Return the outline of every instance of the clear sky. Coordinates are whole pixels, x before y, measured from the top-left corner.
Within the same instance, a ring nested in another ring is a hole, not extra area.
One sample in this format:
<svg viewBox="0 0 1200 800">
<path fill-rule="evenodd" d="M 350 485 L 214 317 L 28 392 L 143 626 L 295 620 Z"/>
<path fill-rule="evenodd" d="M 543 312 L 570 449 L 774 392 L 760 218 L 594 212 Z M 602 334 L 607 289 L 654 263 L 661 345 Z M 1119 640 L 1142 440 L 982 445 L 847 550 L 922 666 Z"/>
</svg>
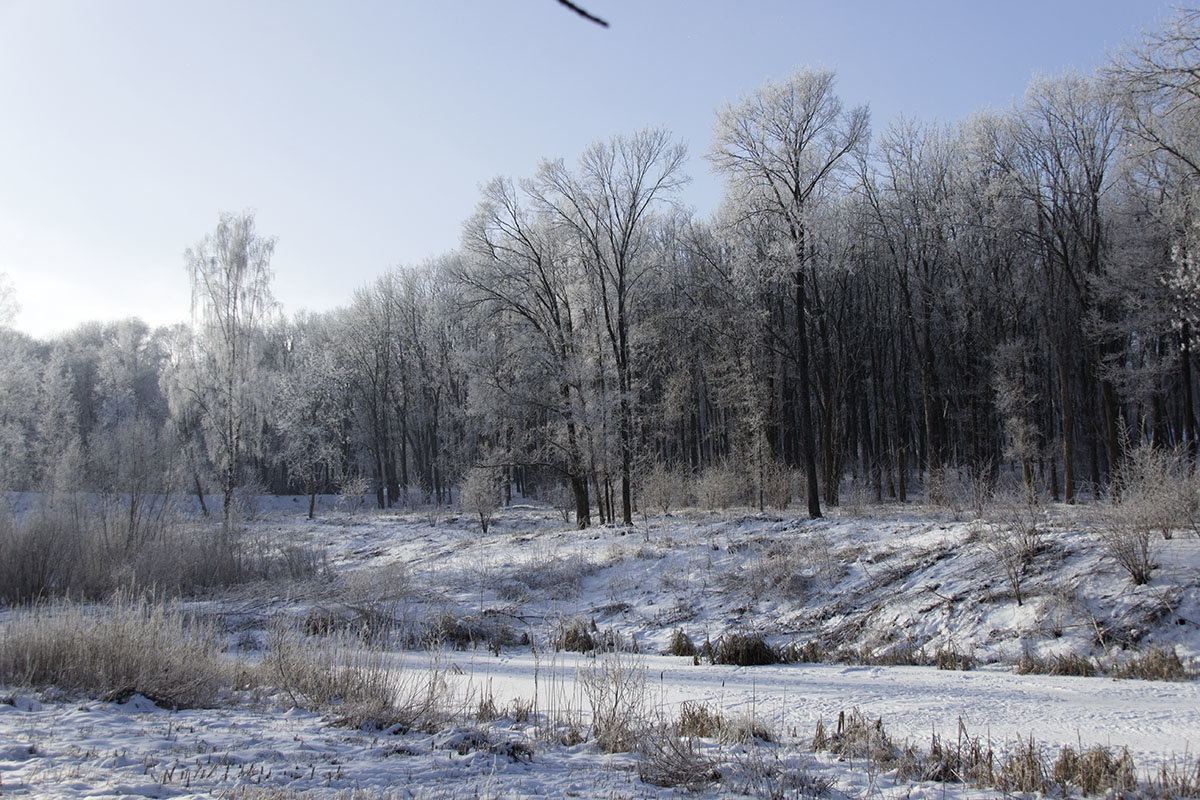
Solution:
<svg viewBox="0 0 1200 800">
<path fill-rule="evenodd" d="M 703 160 L 717 107 L 802 66 L 835 67 L 846 105 L 869 104 L 876 131 L 900 114 L 925 120 L 958 121 L 977 109 L 1009 106 L 1034 74 L 1093 69 L 1124 41 L 1164 20 L 1175 3 L 1152 0 L 791 0 L 580 0 L 581 5 L 612 23 L 607 30 L 579 18 L 551 0 L 0 0 L 0 264 L 22 305 L 15 327 L 42 337 L 88 321 L 138 316 L 155 325 L 187 319 L 189 290 L 182 253 L 215 227 L 220 211 L 255 210 L 260 233 L 277 236 L 274 292 L 288 313 L 345 305 L 358 288 L 397 264 L 414 265 L 458 246 L 461 223 L 474 209 L 481 185 L 495 175 L 530 176 L 541 157 L 575 159 L 588 142 L 648 126 L 664 126 L 689 144 L 691 183 L 682 199 L 704 216 L 715 210 L 721 188 Z"/>
</svg>

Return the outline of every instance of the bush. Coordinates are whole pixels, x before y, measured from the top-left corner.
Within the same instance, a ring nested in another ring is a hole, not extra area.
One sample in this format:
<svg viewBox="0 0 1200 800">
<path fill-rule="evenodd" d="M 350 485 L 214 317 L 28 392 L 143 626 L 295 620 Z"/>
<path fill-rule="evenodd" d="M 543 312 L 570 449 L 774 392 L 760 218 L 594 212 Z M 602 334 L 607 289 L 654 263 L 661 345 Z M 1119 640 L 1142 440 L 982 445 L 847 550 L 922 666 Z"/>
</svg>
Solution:
<svg viewBox="0 0 1200 800">
<path fill-rule="evenodd" d="M 739 666 L 755 666 L 779 663 L 780 659 L 776 650 L 772 647 L 758 634 L 727 633 L 720 638 L 712 650 L 710 658 L 713 664 L 727 664 Z"/>
<path fill-rule="evenodd" d="M 638 775 L 643 782 L 655 786 L 668 788 L 681 787 L 694 792 L 701 791 L 706 785 L 720 780 L 716 762 L 700 753 L 693 739 L 683 739 L 666 730 L 657 730 L 642 738 L 638 766 Z"/>
<path fill-rule="evenodd" d="M 724 510 L 742 501 L 745 482 L 742 475 L 732 467 L 725 465 L 709 467 L 700 476 L 696 483 L 697 503 L 710 510 Z"/>
<path fill-rule="evenodd" d="M 644 665 L 634 657 L 620 653 L 610 653 L 599 659 L 595 666 L 582 670 L 579 675 L 579 681 L 591 708 L 593 738 L 599 747 L 608 752 L 621 752 L 633 750 L 642 732 L 646 729 L 647 707 L 646 673 Z"/>
<path fill-rule="evenodd" d="M 673 631 L 668 647 L 667 651 L 669 655 L 678 656 L 687 656 L 694 657 L 697 651 L 693 641 L 683 629 L 678 628 Z"/>
<path fill-rule="evenodd" d="M 1043 548 L 1043 514 L 1038 507 L 1030 503 L 1013 503 L 990 513 L 993 519 L 984 525 L 980 531 L 983 544 L 995 562 L 1001 569 L 1015 596 L 1018 606 L 1022 605 L 1023 599 L 1021 589 L 1023 579 L 1034 558 Z"/>
<path fill-rule="evenodd" d="M 121 699 L 138 693 L 161 705 L 178 708 L 213 706 L 222 687 L 231 683 L 233 666 L 220 655 L 217 633 L 212 627 L 189 621 L 177 605 L 124 593 L 116 595 L 109 607 L 91 609 L 75 605 L 61 604 L 42 606 L 16 615 L 13 620 L 0 626 L 0 682 L 16 685 L 80 690 L 105 699 Z"/>
<path fill-rule="evenodd" d="M 576 652 L 588 652 L 596 649 L 596 642 L 592 635 L 589 624 L 580 618 L 576 617 L 568 620 L 560 620 L 552 637 L 552 643 L 555 650 L 562 650 Z"/>
<path fill-rule="evenodd" d="M 478 515 L 480 522 L 482 533 L 486 534 L 492 519 L 500 504 L 501 479 L 499 471 L 495 468 L 476 466 L 469 470 L 463 483 L 459 498 L 460 507 L 464 510 Z"/>
<path fill-rule="evenodd" d="M 1200 478 L 1193 474 L 1185 449 L 1162 450 L 1143 445 L 1130 449 L 1111 486 L 1109 499 L 1102 511 L 1101 539 L 1110 557 L 1128 574 L 1135 585 L 1147 584 L 1155 567 L 1152 540 L 1156 532 L 1166 539 L 1170 539 L 1176 529 L 1186 527 L 1195 530 L 1200 514 Z"/>
<path fill-rule="evenodd" d="M 686 504 L 687 488 L 685 479 L 679 471 L 668 468 L 665 464 L 656 463 L 642 479 L 642 503 L 648 508 L 653 508 L 665 515 L 672 510 Z"/>
</svg>

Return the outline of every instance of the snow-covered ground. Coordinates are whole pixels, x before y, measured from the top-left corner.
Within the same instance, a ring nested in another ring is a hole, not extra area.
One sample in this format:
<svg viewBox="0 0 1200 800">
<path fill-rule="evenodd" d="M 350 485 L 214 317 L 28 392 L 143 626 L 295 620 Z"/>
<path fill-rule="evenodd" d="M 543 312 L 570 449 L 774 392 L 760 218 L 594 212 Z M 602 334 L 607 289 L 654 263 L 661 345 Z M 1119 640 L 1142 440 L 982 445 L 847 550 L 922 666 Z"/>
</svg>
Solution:
<svg viewBox="0 0 1200 800">
<path fill-rule="evenodd" d="M 394 668 L 443 679 L 450 717 L 436 733 L 404 733 L 349 729 L 272 696 L 238 695 L 220 708 L 169 711 L 136 696 L 123 703 L 102 702 L 47 690 L 0 688 L 0 796 L 77 797 L 326 797 L 367 789 L 366 797 L 668 797 L 687 793 L 641 782 L 635 753 L 604 754 L 587 735 L 591 709 L 587 683 L 615 663 L 645 688 L 639 712 L 652 722 L 676 721 L 685 700 L 771 734 L 772 743 L 706 740 L 699 745 L 723 777 L 704 791 L 711 796 L 802 796 L 813 787 L 800 773 L 832 779 L 835 794 L 957 798 L 996 794 L 962 786 L 899 782 L 862 762 L 807 752 L 816 724 L 856 708 L 882 723 L 894 741 L 927 747 L 933 732 L 953 741 L 962 729 L 1004 753 L 1019 739 L 1035 738 L 1050 763 L 1063 745 L 1127 747 L 1142 771 L 1193 757 L 1200 740 L 1200 683 L 1016 674 L 1013 664 L 1023 656 L 1086 655 L 1108 669 L 1150 646 L 1172 647 L 1186 662 L 1200 655 L 1200 540 L 1189 534 L 1156 541 L 1154 580 L 1138 588 L 1105 556 L 1087 509 L 1053 508 L 1038 519 L 1044 533 L 1020 585 L 1019 605 L 983 523 L 927 509 L 879 509 L 812 522 L 794 513 L 692 512 L 640 519 L 635 527 L 573 530 L 552 510 L 529 506 L 502 510 L 484 536 L 474 518 L 453 512 L 347 513 L 327 508 L 308 522 L 303 499 L 267 503 L 249 533 L 260 543 L 307 547 L 325 559 L 321 572 L 308 580 L 247 586 L 188 604 L 190 611 L 221 624 L 231 657 L 259 658 L 274 624 L 360 632 L 388 619 Z M 730 632 L 757 633 L 778 647 L 814 644 L 849 661 L 737 667 L 664 654 L 676 629 L 700 645 Z M 625 651 L 614 656 L 555 652 L 553 638 L 574 620 Z M 969 672 L 883 663 L 922 661 L 940 651 L 970 657 Z M 496 708 L 499 718 L 480 722 L 475 713 L 484 700 Z M 574 727 L 585 741 L 563 740 L 562 731 Z"/>
</svg>

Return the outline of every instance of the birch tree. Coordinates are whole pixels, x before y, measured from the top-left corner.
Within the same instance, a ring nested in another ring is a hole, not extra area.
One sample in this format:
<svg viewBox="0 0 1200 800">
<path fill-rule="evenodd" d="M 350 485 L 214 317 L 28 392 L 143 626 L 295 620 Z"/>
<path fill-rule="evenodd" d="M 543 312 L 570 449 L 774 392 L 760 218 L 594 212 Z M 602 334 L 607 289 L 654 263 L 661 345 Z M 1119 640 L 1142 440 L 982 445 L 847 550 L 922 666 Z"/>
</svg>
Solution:
<svg viewBox="0 0 1200 800">
<path fill-rule="evenodd" d="M 192 324 L 195 332 L 193 356 L 196 368 L 190 389 L 200 409 L 203 421 L 202 434 L 210 456 L 219 474 L 222 491 L 222 534 L 228 536 L 231 530 L 234 492 L 239 484 L 239 470 L 245 442 L 253 417 L 260 410 L 261 358 L 260 337 L 275 307 L 271 289 L 270 262 L 276 239 L 258 235 L 252 213 L 237 214 L 223 213 L 215 231 L 185 252 L 185 260 L 192 287 Z"/>
</svg>

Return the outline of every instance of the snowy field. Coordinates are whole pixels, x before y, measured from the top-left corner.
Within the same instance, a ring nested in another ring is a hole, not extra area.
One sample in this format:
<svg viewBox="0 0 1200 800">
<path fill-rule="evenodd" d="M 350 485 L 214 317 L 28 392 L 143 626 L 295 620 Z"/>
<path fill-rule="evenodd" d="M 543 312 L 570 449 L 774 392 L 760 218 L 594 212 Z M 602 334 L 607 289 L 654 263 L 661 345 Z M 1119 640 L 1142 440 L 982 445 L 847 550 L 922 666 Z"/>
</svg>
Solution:
<svg viewBox="0 0 1200 800">
<path fill-rule="evenodd" d="M 832 733 L 839 715 L 857 711 L 881 724 L 895 747 L 928 751 L 935 733 L 943 743 L 983 742 L 999 761 L 1032 738 L 1048 772 L 1063 747 L 1128 749 L 1143 781 L 1166 769 L 1194 768 L 1200 737 L 1200 682 L 1113 678 L 1142 652 L 1171 648 L 1190 669 L 1200 652 L 1200 539 L 1188 531 L 1155 543 L 1153 581 L 1138 588 L 1103 552 L 1087 508 L 1041 511 L 1037 552 L 1020 578 L 1021 604 L 997 559 L 992 527 L 968 513 L 871 507 L 813 523 L 793 513 L 693 512 L 642 518 L 633 529 L 572 530 L 554 510 L 525 506 L 500 511 L 485 536 L 471 517 L 446 511 L 349 514 L 329 506 L 307 521 L 303 500 L 286 498 L 261 509 L 247 531 L 263 547 L 302 547 L 319 557 L 321 568 L 305 580 L 250 584 L 185 604 L 189 615 L 218 624 L 227 657 L 253 664 L 267 659 L 273 629 L 302 630 L 310 647 L 332 635 L 372 638 L 391 669 L 413 683 L 434 680 L 439 691 L 439 724 L 428 730 L 371 729 L 338 724 L 337 716 L 301 710 L 283 693 L 260 689 L 230 692 L 216 708 L 168 710 L 137 694 L 110 702 L 45 688 L 0 688 L 0 797 L 659 797 L 694 796 L 749 797 L 979 797 L 1005 794 L 1000 789 L 916 778 L 867 754 L 811 751 L 818 720 Z M 724 720 L 721 732 L 698 736 L 690 746 L 708 778 L 693 785 L 656 786 L 647 768 L 657 732 L 670 729 L 690 707 Z M 737 666 L 664 653 L 683 633 L 700 649 L 734 633 L 759 636 L 779 652 L 819 654 L 822 662 Z M 635 741 L 610 753 L 598 743 L 593 717 L 615 690 L 636 701 L 617 712 L 637 718 Z M 1093 677 L 1018 673 L 1017 666 L 1082 656 L 1098 669 Z M 599 653 L 558 650 L 573 625 L 600 644 Z M 966 670 L 930 667 L 941 655 Z"/>
</svg>

